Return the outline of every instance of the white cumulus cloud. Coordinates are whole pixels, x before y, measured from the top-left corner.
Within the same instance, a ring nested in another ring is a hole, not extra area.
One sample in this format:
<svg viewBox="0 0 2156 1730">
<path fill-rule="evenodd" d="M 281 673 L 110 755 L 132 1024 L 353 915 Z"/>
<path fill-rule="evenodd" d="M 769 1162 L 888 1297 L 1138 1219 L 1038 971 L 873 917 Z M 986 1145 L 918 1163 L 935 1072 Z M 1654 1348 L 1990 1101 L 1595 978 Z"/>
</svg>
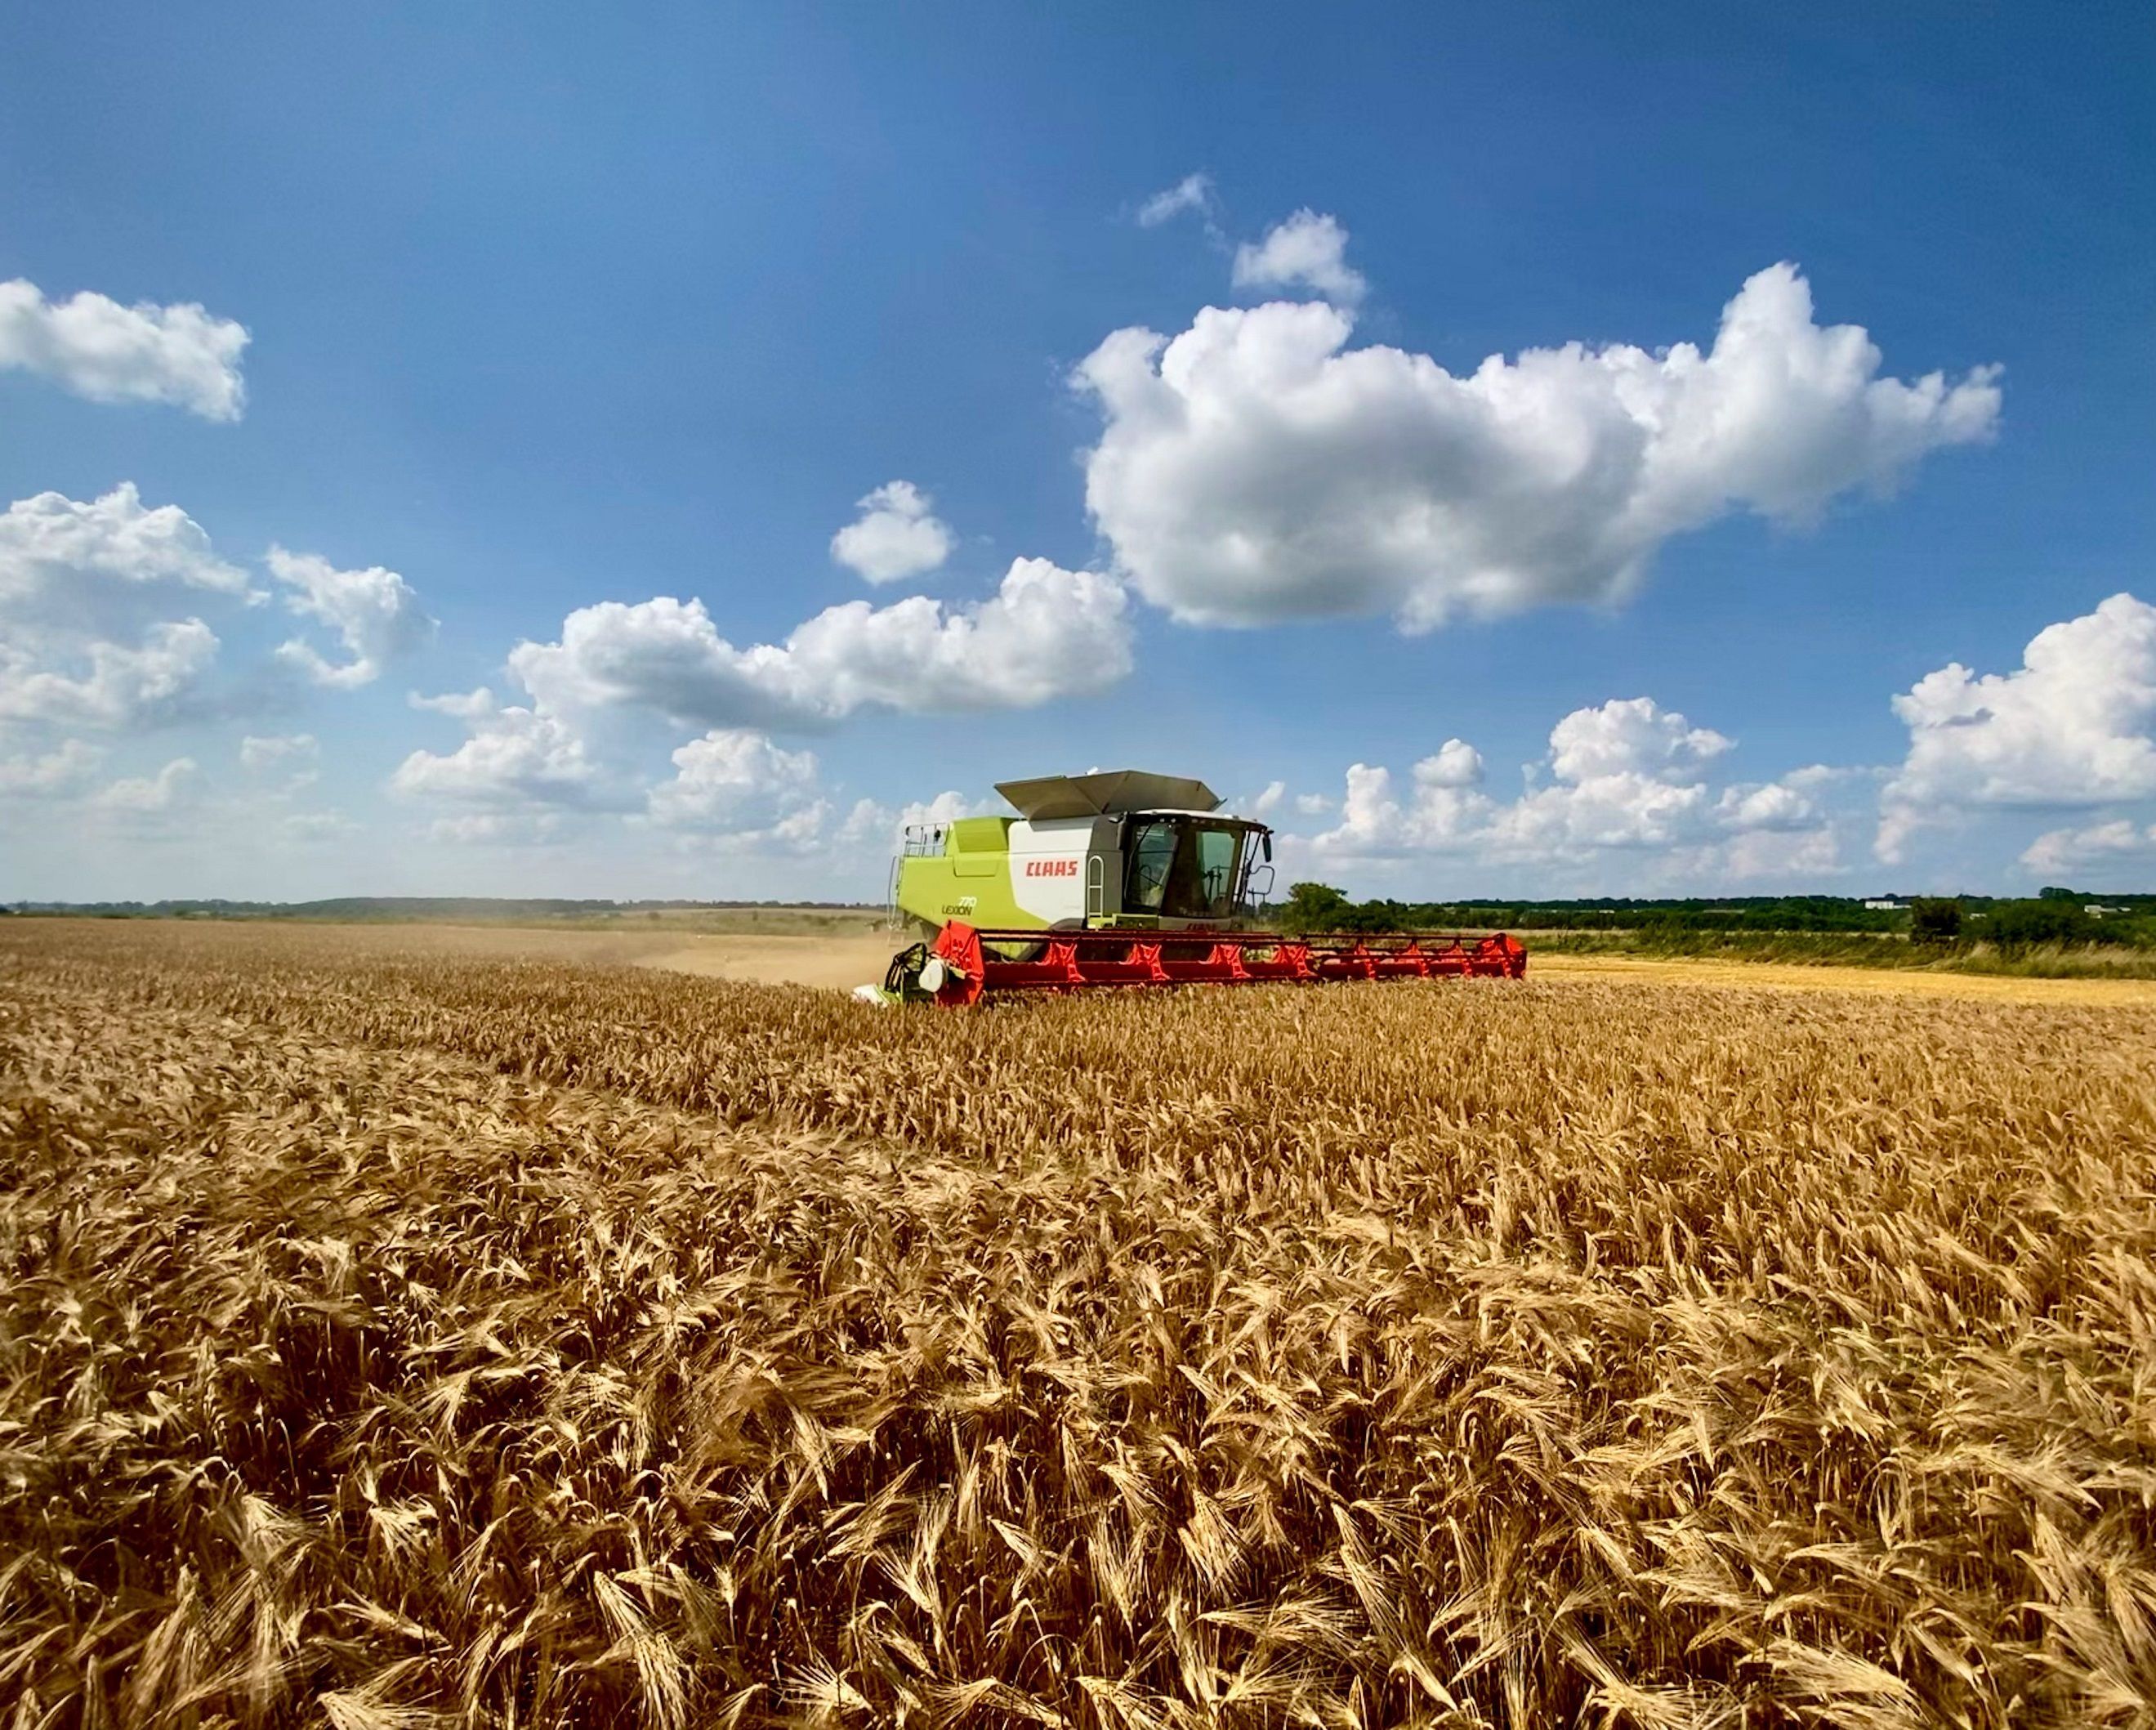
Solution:
<svg viewBox="0 0 2156 1730">
<path fill-rule="evenodd" d="M 767 855 L 831 854 L 858 860 L 889 852 L 907 824 L 943 824 L 982 809 L 952 790 L 895 811 L 871 798 L 857 799 L 842 818 L 822 784 L 818 759 L 812 751 L 784 749 L 763 732 L 751 729 L 721 729 L 687 742 L 671 754 L 675 775 L 649 790 L 646 814 L 654 826 L 675 833 L 687 847 Z"/>
<path fill-rule="evenodd" d="M 1724 790 L 1716 806 L 1718 817 L 1729 828 L 1747 832 L 1790 832 L 1814 826 L 1820 812 L 1815 801 L 1785 778 L 1783 781 L 1759 785 L 1732 786 Z"/>
<path fill-rule="evenodd" d="M 832 557 L 872 584 L 881 584 L 918 575 L 941 567 L 956 543 L 950 528 L 932 513 L 933 499 L 910 481 L 896 479 L 872 491 L 856 502 L 863 515 L 834 535 L 830 548 Z"/>
<path fill-rule="evenodd" d="M 799 626 L 783 644 L 738 648 L 720 635 L 701 601 L 659 598 L 634 605 L 606 602 L 569 614 L 557 643 L 521 643 L 510 656 L 511 672 L 544 711 L 567 714 L 620 705 L 655 712 L 683 724 L 710 728 L 822 727 L 866 708 L 946 713 L 1029 706 L 1106 688 L 1128 673 L 1131 656 L 1126 596 L 1115 580 L 1093 572 L 1065 570 L 1044 559 L 1015 560 L 993 598 L 957 608 L 919 595 L 879 608 L 860 600 L 830 608 Z"/>
<path fill-rule="evenodd" d="M 637 802 L 633 789 L 599 763 L 579 734 L 560 717 L 517 705 L 503 705 L 485 687 L 473 693 L 414 699 L 414 705 L 453 716 L 465 723 L 470 736 L 457 749 L 444 754 L 416 749 L 393 771 L 392 790 L 406 797 L 519 811 L 535 806 L 588 810 L 627 809 Z"/>
<path fill-rule="evenodd" d="M 2156 824 L 2143 827 L 2132 820 L 2119 819 L 2078 828 L 2063 828 L 2042 833 L 2021 855 L 2021 862 L 2032 872 L 2060 873 L 2081 869 L 2105 862 L 2156 861 Z"/>
<path fill-rule="evenodd" d="M 1367 290 L 1366 280 L 1344 261 L 1348 233 L 1333 217 L 1303 208 L 1268 231 L 1260 242 L 1240 245 L 1233 259 L 1232 285 L 1240 291 L 1309 290 L 1338 305 L 1350 308 L 1360 302 Z"/>
<path fill-rule="evenodd" d="M 1978 808 L 2091 806 L 2156 795 L 2156 606 L 2123 592 L 2103 600 L 2092 612 L 2046 627 L 2026 646 L 2020 669 L 1981 676 L 1956 662 L 1934 672 L 1893 699 L 1894 712 L 1910 730 L 1908 753 L 1883 790 L 1876 852 L 1888 862 L 1899 862 L 1917 831 Z"/>
<path fill-rule="evenodd" d="M 85 644 L 71 670 L 40 664 L 37 655 L 0 641 L 0 720 L 35 722 L 62 726 L 88 725 L 117 730 L 155 724 L 173 717 L 215 660 L 219 640 L 202 620 L 191 619 L 152 626 L 138 644 L 100 641 Z"/>
<path fill-rule="evenodd" d="M 294 614 L 316 620 L 336 631 L 349 659 L 333 664 L 311 645 L 296 639 L 281 645 L 279 657 L 298 667 L 317 684 L 350 689 L 371 682 L 394 660 L 430 642 L 437 626 L 420 606 L 418 595 L 398 573 L 378 567 L 341 571 L 319 555 L 295 553 L 273 545 L 266 560 L 274 577 L 290 590 L 285 602 Z"/>
<path fill-rule="evenodd" d="M 97 792 L 92 803 L 104 812 L 125 818 L 145 819 L 167 816 L 192 806 L 199 800 L 203 780 L 198 765 L 191 758 L 182 757 L 167 762 L 155 775 L 118 780 Z"/>
<path fill-rule="evenodd" d="M 1318 852 L 1350 857 L 1386 857 L 1415 852 L 1455 850 L 1486 832 L 1495 805 L 1487 795 L 1447 780 L 1440 754 L 1417 763 L 1406 790 L 1397 789 L 1390 769 L 1358 762 L 1348 767 L 1337 825 L 1314 838 Z"/>
<path fill-rule="evenodd" d="M 49 378 L 79 396 L 97 402 L 148 401 L 174 404 L 213 420 L 239 419 L 245 399 L 239 363 L 249 332 L 235 321 L 211 316 L 199 303 L 122 305 L 101 294 L 87 291 L 54 302 L 27 280 L 0 281 L 0 367 L 23 369 Z"/>
<path fill-rule="evenodd" d="M 255 599 L 244 572 L 217 557 L 202 528 L 177 506 L 145 507 L 133 484 L 123 482 L 94 501 L 79 502 L 52 491 L 17 502 L 0 516 L 0 718 L 121 729 L 172 719 L 216 659 L 219 639 L 202 619 L 167 617 L 185 592 L 250 602 Z"/>
<path fill-rule="evenodd" d="M 1410 631 L 1547 604 L 1609 602 L 1632 590 L 1663 541 L 1738 509 L 1800 524 L 1851 488 L 1889 488 L 1927 451 L 1989 436 L 2001 399 L 1994 368 L 1904 381 L 1881 375 L 1881 354 L 1861 327 L 1818 325 L 1805 278 L 1786 263 L 1758 273 L 1727 306 L 1711 348 L 1568 346 L 1491 358 L 1460 377 L 1427 356 L 1381 346 L 1349 348 L 1353 317 L 1337 305 L 1281 301 L 1242 309 L 1206 308 L 1173 340 L 1140 327 L 1114 332 L 1078 367 L 1074 382 L 1098 402 L 1106 425 L 1086 461 L 1088 506 L 1121 566 L 1147 598 L 1188 620 L 1253 626 L 1300 617 L 1391 611 Z"/>
<path fill-rule="evenodd" d="M 1579 865 L 1612 852 L 1680 854 L 1693 873 L 1763 876 L 1825 870 L 1834 864 L 1835 843 L 1815 802 L 1789 780 L 1712 789 L 1709 767 L 1732 747 L 1726 737 L 1640 697 L 1575 710 L 1553 726 L 1542 770 L 1550 780 L 1507 801 L 1484 790 L 1484 759 L 1471 744 L 1455 738 L 1414 765 L 1404 786 L 1387 767 L 1357 763 L 1348 770 L 1337 823 L 1312 839 L 1317 857 L 1344 861 L 1439 854 L 1502 864 Z"/>
<path fill-rule="evenodd" d="M 926 801 L 911 801 L 901 807 L 888 826 L 896 835 L 912 827 L 941 828 L 965 817 L 990 814 L 1007 809 L 1000 801 L 969 800 L 956 790 L 947 790 Z"/>
<path fill-rule="evenodd" d="M 678 748 L 671 754 L 675 775 L 650 790 L 647 806 L 651 820 L 663 827 L 716 832 L 771 834 L 793 822 L 793 834 L 814 836 L 828 809 L 819 794 L 819 765 L 812 751 L 789 751 L 777 746 L 767 734 L 749 729 L 716 729 Z"/>
<path fill-rule="evenodd" d="M 177 506 L 145 507 L 134 484 L 123 482 L 93 501 L 80 502 L 53 491 L 13 502 L 0 517 L 0 617 L 17 626 L 95 627 L 112 622 L 125 603 L 136 609 L 157 585 L 170 584 L 244 600 L 250 596 L 245 573 L 215 555 L 206 532 Z"/>
<path fill-rule="evenodd" d="M 1416 764 L 1414 773 L 1417 785 L 1461 790 L 1478 785 L 1484 777 L 1484 762 L 1478 750 L 1457 738 L 1447 740 L 1436 753 Z"/>
<path fill-rule="evenodd" d="M 1000 801 L 971 801 L 957 790 L 947 790 L 926 801 L 912 801 L 895 810 L 875 799 L 858 799 L 834 832 L 832 845 L 850 852 L 896 850 L 908 828 L 937 829 L 964 817 L 1008 810 Z"/>
<path fill-rule="evenodd" d="M 1663 711 L 1651 698 L 1614 699 L 1597 708 L 1576 710 L 1562 719 L 1551 733 L 1551 768 L 1559 780 L 1577 784 L 1612 775 L 1636 772 L 1660 778 L 1700 766 L 1730 749 L 1732 741 L 1710 729 L 1691 727 L 1681 714 Z"/>
</svg>

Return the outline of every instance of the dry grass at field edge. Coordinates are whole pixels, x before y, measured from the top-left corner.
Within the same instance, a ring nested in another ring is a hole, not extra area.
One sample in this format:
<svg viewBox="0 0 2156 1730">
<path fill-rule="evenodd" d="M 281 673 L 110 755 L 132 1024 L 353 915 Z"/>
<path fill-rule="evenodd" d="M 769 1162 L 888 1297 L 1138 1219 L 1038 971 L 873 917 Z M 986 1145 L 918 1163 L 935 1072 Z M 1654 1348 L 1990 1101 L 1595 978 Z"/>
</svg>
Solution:
<svg viewBox="0 0 2156 1730">
<path fill-rule="evenodd" d="M 309 922 L 289 926 L 259 920 L 227 927 L 189 921 L 184 929 L 342 933 L 354 951 L 634 966 L 710 978 L 767 984 L 798 984 L 844 990 L 880 980 L 901 939 L 879 929 L 834 935 L 690 933 L 675 927 L 624 923 L 600 929 L 485 924 Z M 1529 978 L 1541 981 L 1594 981 L 1813 991 L 1840 991 L 2036 1004 L 2137 1007 L 2156 1005 L 2156 980 L 2056 979 L 1698 958 L 1654 958 L 1537 952 L 1529 934 Z M 116 921 L 38 919 L 35 925 L 63 930 L 112 931 Z"/>
<path fill-rule="evenodd" d="M 2051 979 L 1902 969 L 1882 969 L 1702 958 L 1645 958 L 1586 955 L 1536 955 L 1529 938 L 1529 977 L 1543 981 L 1592 981 L 1662 986 L 1722 987 L 1897 995 L 2008 1003 L 2134 1007 L 2156 1006 L 2156 981 L 2094 978 Z"/>
</svg>

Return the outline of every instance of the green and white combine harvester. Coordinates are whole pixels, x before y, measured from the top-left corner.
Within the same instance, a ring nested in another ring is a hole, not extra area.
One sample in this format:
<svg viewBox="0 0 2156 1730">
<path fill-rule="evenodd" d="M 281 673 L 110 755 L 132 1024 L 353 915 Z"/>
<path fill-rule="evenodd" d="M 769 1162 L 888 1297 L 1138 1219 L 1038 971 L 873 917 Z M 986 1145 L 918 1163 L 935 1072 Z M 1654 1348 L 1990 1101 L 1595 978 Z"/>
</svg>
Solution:
<svg viewBox="0 0 2156 1730">
<path fill-rule="evenodd" d="M 1009 993 L 1203 983 L 1322 982 L 1432 976 L 1522 978 L 1526 950 L 1509 935 L 1290 935 L 1260 929 L 1258 914 L 1273 885 L 1272 832 L 1263 822 L 1221 813 L 1219 798 L 1198 780 L 1126 770 L 999 783 L 997 789 L 1019 815 L 969 817 L 907 828 L 894 865 L 891 899 L 895 920 L 917 939 L 893 958 L 882 986 L 862 986 L 858 995 L 878 1002 L 932 1001 L 953 1007 Z"/>
</svg>

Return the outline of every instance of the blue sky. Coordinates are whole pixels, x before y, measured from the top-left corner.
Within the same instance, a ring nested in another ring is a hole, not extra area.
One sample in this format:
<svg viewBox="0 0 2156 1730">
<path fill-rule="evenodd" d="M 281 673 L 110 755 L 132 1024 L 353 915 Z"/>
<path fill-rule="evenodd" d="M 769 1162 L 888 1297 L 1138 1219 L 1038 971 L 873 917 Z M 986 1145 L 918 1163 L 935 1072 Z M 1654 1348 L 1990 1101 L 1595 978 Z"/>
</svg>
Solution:
<svg viewBox="0 0 2156 1730">
<path fill-rule="evenodd" d="M 2143 8 L 636 8 L 605 26 L 567 7 L 176 11 L 83 5 L 11 30 L 0 82 L 1 897 L 475 893 L 873 896 L 902 815 L 981 806 L 1009 775 L 1129 765 L 1198 775 L 1281 828 L 1290 868 L 1373 893 L 1452 894 L 2145 887 L 2156 880 L 2156 32 Z"/>
</svg>

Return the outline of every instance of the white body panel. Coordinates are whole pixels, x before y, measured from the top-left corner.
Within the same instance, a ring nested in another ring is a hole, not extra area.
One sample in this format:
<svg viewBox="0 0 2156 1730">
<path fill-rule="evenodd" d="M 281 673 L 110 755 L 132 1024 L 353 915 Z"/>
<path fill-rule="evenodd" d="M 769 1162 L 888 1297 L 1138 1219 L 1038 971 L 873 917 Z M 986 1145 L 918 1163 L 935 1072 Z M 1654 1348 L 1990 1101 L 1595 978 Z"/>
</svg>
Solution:
<svg viewBox="0 0 2156 1730">
<path fill-rule="evenodd" d="M 1064 921 L 1082 922 L 1086 910 L 1086 860 L 1096 826 L 1092 817 L 1013 821 L 1007 833 L 1013 896 L 1019 906 L 1048 926 Z"/>
</svg>

